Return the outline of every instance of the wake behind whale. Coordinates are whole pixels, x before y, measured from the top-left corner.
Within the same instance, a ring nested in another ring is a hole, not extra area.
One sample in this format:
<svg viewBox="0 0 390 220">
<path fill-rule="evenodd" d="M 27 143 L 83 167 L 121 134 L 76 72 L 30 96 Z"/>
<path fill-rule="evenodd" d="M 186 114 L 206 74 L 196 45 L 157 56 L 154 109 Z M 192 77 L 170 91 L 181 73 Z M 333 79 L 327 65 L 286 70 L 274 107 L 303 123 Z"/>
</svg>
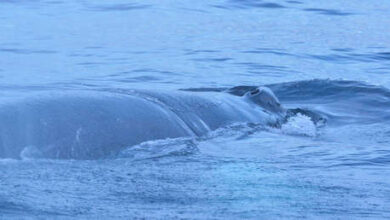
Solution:
<svg viewBox="0 0 390 220">
<path fill-rule="evenodd" d="M 25 155 L 47 158 L 78 159 L 95 159 L 117 154 L 123 148 L 151 140 L 192 136 L 202 136 L 213 130 L 235 123 L 253 123 L 265 125 L 278 126 L 286 118 L 287 112 L 281 105 L 270 89 L 263 87 L 251 89 L 242 96 L 238 96 L 223 92 L 190 92 L 186 91 L 162 92 L 139 90 L 119 93 L 88 91 L 77 92 L 51 93 L 30 97 L 17 102 L 5 103 L 0 106 L 0 158 L 19 158 Z"/>
</svg>

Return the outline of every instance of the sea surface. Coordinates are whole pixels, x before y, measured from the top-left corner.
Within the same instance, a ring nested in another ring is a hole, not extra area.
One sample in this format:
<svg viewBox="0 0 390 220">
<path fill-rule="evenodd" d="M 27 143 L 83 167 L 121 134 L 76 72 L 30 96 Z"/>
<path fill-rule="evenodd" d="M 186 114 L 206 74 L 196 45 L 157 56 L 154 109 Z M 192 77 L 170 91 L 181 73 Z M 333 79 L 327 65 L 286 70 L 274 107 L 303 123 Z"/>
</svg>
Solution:
<svg viewBox="0 0 390 220">
<path fill-rule="evenodd" d="M 21 101 L 28 94 L 86 90 L 91 91 L 110 91 L 138 89 L 173 91 L 180 90 L 221 90 L 237 86 L 269 86 L 286 108 L 306 108 L 321 113 L 327 120 L 320 124 L 314 124 L 304 116 L 291 118 L 280 127 L 261 127 L 248 124 L 236 124 L 213 131 L 205 136 L 148 141 L 135 146 L 129 146 L 114 157 L 93 160 L 51 159 L 22 155 L 18 158 L 0 158 L 0 219 L 273 219 L 390 219 L 390 0 L 361 1 L 253 0 L 189 0 L 135 1 L 126 0 L 104 1 L 80 0 L 0 0 L 0 107 L 18 100 L 16 106 L 25 104 Z M 2 128 L 0 137 L 8 131 Z"/>
</svg>

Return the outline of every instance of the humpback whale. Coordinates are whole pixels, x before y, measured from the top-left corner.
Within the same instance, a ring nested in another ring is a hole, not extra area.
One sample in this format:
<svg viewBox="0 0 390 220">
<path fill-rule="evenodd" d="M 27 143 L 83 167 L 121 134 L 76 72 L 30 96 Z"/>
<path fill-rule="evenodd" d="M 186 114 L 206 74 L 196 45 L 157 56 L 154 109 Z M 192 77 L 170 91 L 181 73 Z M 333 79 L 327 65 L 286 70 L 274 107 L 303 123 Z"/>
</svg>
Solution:
<svg viewBox="0 0 390 220">
<path fill-rule="evenodd" d="M 271 90 L 265 87 L 259 87 L 249 90 L 242 96 L 233 95 L 226 92 L 196 92 L 180 91 L 168 92 L 144 90 L 135 90 L 123 92 L 92 91 L 70 91 L 56 94 L 55 92 L 34 96 L 14 102 L 8 102 L 0 104 L 0 158 L 20 158 L 27 154 L 37 157 L 69 159 L 97 159 L 117 154 L 123 148 L 151 140 L 192 136 L 202 136 L 213 130 L 234 123 L 252 123 L 275 126 L 282 123 L 287 113 Z"/>
</svg>

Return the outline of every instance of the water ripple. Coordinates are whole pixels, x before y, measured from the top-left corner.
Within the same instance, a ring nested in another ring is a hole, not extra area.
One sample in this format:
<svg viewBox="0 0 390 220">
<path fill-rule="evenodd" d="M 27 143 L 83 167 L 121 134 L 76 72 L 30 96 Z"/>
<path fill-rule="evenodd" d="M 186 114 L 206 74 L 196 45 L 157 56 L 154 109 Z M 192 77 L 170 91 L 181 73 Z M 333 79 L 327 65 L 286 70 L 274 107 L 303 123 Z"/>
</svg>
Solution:
<svg viewBox="0 0 390 220">
<path fill-rule="evenodd" d="M 0 53 L 6 53 L 23 54 L 53 54 L 57 53 L 57 51 L 51 50 L 47 50 L 41 49 L 43 50 L 26 49 L 10 48 L 0 48 Z"/>
<path fill-rule="evenodd" d="M 253 8 L 272 9 L 282 9 L 286 8 L 286 7 L 280 4 L 272 2 L 265 2 L 254 0 L 231 0 L 225 5 L 215 5 L 213 6 L 217 8 L 228 9 L 234 8 L 239 9 L 249 9 Z"/>
<path fill-rule="evenodd" d="M 344 16 L 353 15 L 353 13 L 338 11 L 340 10 L 330 9 L 314 8 L 305 8 L 304 11 L 313 12 L 324 15 L 337 16 Z"/>
<path fill-rule="evenodd" d="M 98 11 L 127 11 L 143 9 L 149 8 L 152 6 L 150 5 L 145 5 L 130 3 L 126 4 L 111 4 L 101 5 L 89 6 L 87 7 L 91 10 Z"/>
<path fill-rule="evenodd" d="M 351 53 L 349 49 L 339 50 L 341 49 L 333 49 L 341 53 L 335 54 L 311 55 L 310 54 L 306 55 L 307 57 L 320 60 L 332 62 L 337 63 L 344 63 L 359 62 L 357 63 L 366 62 L 390 61 L 390 52 L 385 52 L 363 53 Z"/>
</svg>

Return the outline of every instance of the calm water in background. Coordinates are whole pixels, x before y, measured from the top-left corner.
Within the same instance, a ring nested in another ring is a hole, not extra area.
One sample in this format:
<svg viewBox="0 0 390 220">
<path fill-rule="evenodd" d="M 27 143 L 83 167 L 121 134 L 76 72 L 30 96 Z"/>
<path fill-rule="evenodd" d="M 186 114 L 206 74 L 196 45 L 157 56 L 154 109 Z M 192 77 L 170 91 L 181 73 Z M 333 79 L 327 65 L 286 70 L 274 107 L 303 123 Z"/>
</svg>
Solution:
<svg viewBox="0 0 390 220">
<path fill-rule="evenodd" d="M 106 90 L 144 88 L 151 89 L 223 88 L 242 85 L 270 85 L 286 107 L 308 107 L 322 112 L 329 117 L 326 125 L 316 128 L 302 120 L 291 121 L 280 129 L 262 128 L 240 125 L 222 129 L 200 139 L 179 139 L 150 142 L 126 149 L 120 156 L 111 159 L 91 161 L 28 159 L 20 160 L 0 159 L 0 218 L 130 218 L 135 217 L 152 219 L 175 218 L 320 218 L 343 219 L 390 218 L 390 39 L 390 2 L 382 0 L 368 1 L 267 1 L 244 0 L 206 1 L 26 1 L 1 0 L 0 5 L 0 104 L 36 91 L 48 91 L 70 89 L 91 89 Z"/>
</svg>

